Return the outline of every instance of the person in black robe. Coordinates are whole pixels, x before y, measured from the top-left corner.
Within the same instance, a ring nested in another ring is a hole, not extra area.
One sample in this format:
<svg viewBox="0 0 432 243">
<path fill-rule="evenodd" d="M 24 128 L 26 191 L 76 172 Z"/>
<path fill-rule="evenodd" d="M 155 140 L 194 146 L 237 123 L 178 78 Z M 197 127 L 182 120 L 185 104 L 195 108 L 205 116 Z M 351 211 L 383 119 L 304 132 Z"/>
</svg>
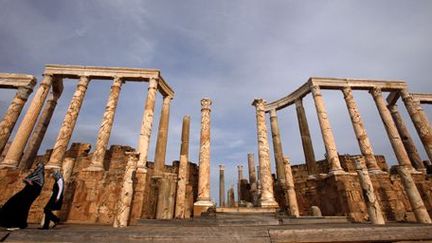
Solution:
<svg viewBox="0 0 432 243">
<path fill-rule="evenodd" d="M 5 227 L 9 230 L 22 229 L 28 227 L 27 220 L 29 211 L 32 204 L 35 200 L 40 194 L 44 183 L 44 163 L 39 163 L 34 171 L 24 179 L 25 187 L 21 191 L 17 193 L 8 200 L 3 206 L 0 210 L 0 226 Z"/>
<path fill-rule="evenodd" d="M 43 225 L 41 229 L 48 229 L 49 227 L 50 221 L 54 221 L 54 225 L 53 228 L 58 224 L 60 220 L 57 216 L 52 213 L 52 211 L 60 210 L 62 206 L 64 187 L 64 180 L 60 172 L 56 170 L 52 174 L 55 180 L 52 191 L 52 194 L 49 200 L 44 209 L 45 216 Z"/>
</svg>

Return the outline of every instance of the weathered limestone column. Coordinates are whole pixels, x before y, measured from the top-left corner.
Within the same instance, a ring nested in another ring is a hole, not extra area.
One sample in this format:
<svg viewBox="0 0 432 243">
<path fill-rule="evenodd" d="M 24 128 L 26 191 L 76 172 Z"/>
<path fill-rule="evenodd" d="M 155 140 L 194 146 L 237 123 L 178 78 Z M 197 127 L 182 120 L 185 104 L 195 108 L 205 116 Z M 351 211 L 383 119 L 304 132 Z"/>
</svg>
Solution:
<svg viewBox="0 0 432 243">
<path fill-rule="evenodd" d="M 312 141 L 308 124 L 306 114 L 304 108 L 302 99 L 298 99 L 295 101 L 297 117 L 302 141 L 302 145 L 304 153 L 306 165 L 307 165 L 308 172 L 310 175 L 315 174 L 317 173 L 317 169 L 315 156 Z"/>
<path fill-rule="evenodd" d="M 225 207 L 225 184 L 224 169 L 224 165 L 219 165 L 220 176 L 219 177 L 219 207 Z"/>
<path fill-rule="evenodd" d="M 74 94 L 70 103 L 61 127 L 57 139 L 53 148 L 53 151 L 47 164 L 45 168 L 60 168 L 71 137 L 84 99 L 90 79 L 86 76 L 81 76 Z"/>
<path fill-rule="evenodd" d="M 90 166 L 85 170 L 94 171 L 103 171 L 104 167 L 103 163 L 104 161 L 106 149 L 110 136 L 115 114 L 121 88 L 123 82 L 120 77 L 115 77 L 113 83 L 104 114 L 99 130 L 94 153 L 93 152 L 92 160 Z"/>
<path fill-rule="evenodd" d="M 247 155 L 248 163 L 249 181 L 249 182 L 251 186 L 251 190 L 254 189 L 256 190 L 257 176 L 255 168 L 254 159 L 254 154 L 252 153 L 248 153 Z"/>
<path fill-rule="evenodd" d="M 149 80 L 148 92 L 144 112 L 142 120 L 138 145 L 138 150 L 140 154 L 138 164 L 138 170 L 145 172 L 146 170 L 146 165 L 150 140 L 152 129 L 155 103 L 158 83 L 157 79 L 153 78 Z"/>
<path fill-rule="evenodd" d="M 235 206 L 234 190 L 234 189 L 232 184 L 227 193 L 228 194 L 227 197 L 227 206 L 231 208 Z"/>
<path fill-rule="evenodd" d="M 194 216 L 200 216 L 202 212 L 204 212 L 210 207 L 214 205 L 210 200 L 210 116 L 212 101 L 208 98 L 203 98 L 201 101 L 201 124 L 200 141 L 199 164 L 198 196 L 197 200 L 194 204 Z"/>
<path fill-rule="evenodd" d="M 170 103 L 173 98 L 169 96 L 165 96 L 163 100 L 162 108 L 161 113 L 159 125 L 158 134 L 155 152 L 154 171 L 154 175 L 161 175 L 164 171 L 167 143 L 168 135 L 169 119 L 170 107 Z"/>
<path fill-rule="evenodd" d="M 382 92 L 380 88 L 373 88 L 370 92 L 373 97 L 375 102 L 381 118 L 383 122 L 389 138 L 393 149 L 397 158 L 399 165 L 405 166 L 411 170 L 412 168 L 408 155 L 403 145 L 402 140 L 399 135 L 398 131 L 393 120 L 389 110 L 387 109 L 386 102 L 383 96 L 382 97 Z"/>
<path fill-rule="evenodd" d="M 350 87 L 344 87 L 342 90 L 344 97 L 349 113 L 357 140 L 360 148 L 360 150 L 365 159 L 368 170 L 372 173 L 378 173 L 382 172 L 379 167 L 375 158 L 375 156 L 365 128 L 358 108 L 353 96 L 352 91 Z"/>
<path fill-rule="evenodd" d="M 290 162 L 288 157 L 284 157 L 284 167 L 286 182 L 286 191 L 285 195 L 287 200 L 286 200 L 289 206 L 290 214 L 292 216 L 300 217 L 298 216 L 300 216 L 296 194 L 295 190 L 294 179 L 292 173 Z"/>
<path fill-rule="evenodd" d="M 52 95 L 46 102 L 44 108 L 36 126 L 25 149 L 24 154 L 20 162 L 19 167 L 21 169 L 26 170 L 30 169 L 36 156 L 46 132 L 57 104 L 57 101 L 59 97 L 58 95 Z"/>
<path fill-rule="evenodd" d="M 258 149 L 259 165 L 260 169 L 259 171 L 260 177 L 261 193 L 260 206 L 267 208 L 277 208 L 278 206 L 277 202 L 275 201 L 273 187 L 273 181 L 271 173 L 270 165 L 269 150 L 269 146 L 267 136 L 267 129 L 265 121 L 265 111 L 264 109 L 265 105 L 265 101 L 262 99 L 255 99 L 252 104 L 256 107 L 257 131 Z"/>
<path fill-rule="evenodd" d="M 166 173 L 162 176 L 158 176 L 152 177 L 159 181 L 158 190 L 158 198 L 156 210 L 156 219 L 172 219 L 174 214 L 174 208 L 175 210 L 174 201 L 176 196 L 175 193 L 175 188 L 176 184 L 174 176 L 176 174 Z"/>
<path fill-rule="evenodd" d="M 237 182 L 238 187 L 237 191 L 238 195 L 238 202 L 240 203 L 241 199 L 242 201 L 241 194 L 242 196 L 241 189 L 241 181 L 243 178 L 243 166 L 241 165 L 239 165 L 237 166 L 238 170 L 238 184 Z"/>
<path fill-rule="evenodd" d="M 382 213 L 381 207 L 375 194 L 372 182 L 369 176 L 368 168 L 367 170 L 359 157 L 354 158 L 355 161 L 356 171 L 359 177 L 361 187 L 363 192 L 363 196 L 366 201 L 368 212 L 369 218 L 372 224 L 385 224 L 385 220 Z"/>
<path fill-rule="evenodd" d="M 421 223 L 430 224 L 432 223 L 432 221 L 425 207 L 419 192 L 411 175 L 407 167 L 403 166 L 398 166 L 398 172 L 400 176 L 412 208 L 414 212 L 417 222 Z"/>
<path fill-rule="evenodd" d="M 410 134 L 402 117 L 399 112 L 396 104 L 388 107 L 390 111 L 393 118 L 393 120 L 396 126 L 403 143 L 410 160 L 412 164 L 415 168 L 416 169 L 420 171 L 424 171 L 426 170 L 424 166 L 423 162 L 420 156 L 413 140 Z"/>
<path fill-rule="evenodd" d="M 3 119 L 0 123 L 0 154 L 2 153 L 5 146 L 15 125 L 22 110 L 29 96 L 32 92 L 33 85 L 30 85 L 23 87 L 18 88 L 16 94 L 8 108 L 5 114 Z"/>
<path fill-rule="evenodd" d="M 113 227 L 117 228 L 120 227 L 125 227 L 128 225 L 131 208 L 131 204 L 134 192 L 133 183 L 134 172 L 136 171 L 137 163 L 139 154 L 136 152 L 125 152 L 128 156 L 128 160 L 124 174 L 123 183 L 120 195 L 120 199 L 117 204 L 117 213 L 114 219 Z"/>
<path fill-rule="evenodd" d="M 65 157 L 63 161 L 62 167 L 64 182 L 67 183 L 70 181 L 70 178 L 72 175 L 76 160 L 76 158 L 66 157 Z"/>
<path fill-rule="evenodd" d="M 283 170 L 284 167 L 283 162 L 283 152 L 281 140 L 280 131 L 277 114 L 275 109 L 271 109 L 273 110 L 270 110 L 270 119 L 272 138 L 276 168 L 277 179 L 279 183 L 284 184 L 285 182 L 285 174 Z"/>
<path fill-rule="evenodd" d="M 184 116 L 183 119 L 182 130 L 181 141 L 180 158 L 177 189 L 176 199 L 175 214 L 175 218 L 185 218 L 185 213 L 186 207 L 185 209 L 186 197 L 186 186 L 188 181 L 187 174 L 188 168 L 189 146 L 190 121 L 190 116 Z"/>
<path fill-rule="evenodd" d="M 334 174 L 337 173 L 344 173 L 340 163 L 334 137 L 326 109 L 320 90 L 320 87 L 314 84 L 311 88 L 312 93 L 318 117 L 322 135 L 327 155 L 327 157 L 330 167 L 330 173 Z"/>
<path fill-rule="evenodd" d="M 11 144 L 7 153 L 3 161 L 1 162 L 0 167 L 17 167 L 20 160 L 26 144 L 33 129 L 48 93 L 53 81 L 53 76 L 50 74 L 44 74 L 44 78 L 35 94 L 31 103 L 17 131 L 14 139 Z"/>
<path fill-rule="evenodd" d="M 406 89 L 400 91 L 400 93 L 403 101 L 411 118 L 428 156 L 429 160 L 432 161 L 432 129 L 430 123 L 421 106 L 419 101 L 415 100 L 408 92 Z"/>
</svg>

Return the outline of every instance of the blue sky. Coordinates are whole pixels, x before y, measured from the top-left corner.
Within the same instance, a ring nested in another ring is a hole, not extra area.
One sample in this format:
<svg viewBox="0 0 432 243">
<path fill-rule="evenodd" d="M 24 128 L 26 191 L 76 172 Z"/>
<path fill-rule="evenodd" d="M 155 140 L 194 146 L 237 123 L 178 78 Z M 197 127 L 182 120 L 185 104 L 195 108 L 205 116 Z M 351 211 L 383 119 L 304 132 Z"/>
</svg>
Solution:
<svg viewBox="0 0 432 243">
<path fill-rule="evenodd" d="M 255 116 L 251 102 L 256 97 L 272 101 L 288 94 L 313 76 L 407 80 L 411 91 L 432 92 L 430 73 L 432 66 L 432 3 L 428 1 L 275 1 L 187 1 L 92 0 L 62 1 L 0 0 L 0 72 L 12 72 L 33 74 L 40 80 L 45 64 L 66 64 L 158 68 L 176 93 L 171 108 L 167 157 L 168 164 L 179 158 L 181 125 L 183 115 L 191 115 L 191 160 L 197 163 L 199 143 L 200 99 L 208 96 L 213 100 L 212 119 L 211 195 L 218 202 L 217 193 L 218 164 L 226 164 L 226 185 L 235 183 L 237 164 L 243 164 L 246 169 L 248 151 L 257 154 Z M 136 146 L 147 89 L 147 84 L 128 82 L 123 86 L 110 143 Z M 92 80 L 72 140 L 94 144 L 111 83 L 107 81 Z M 323 91 L 339 153 L 359 153 L 342 94 L 337 91 Z M 396 162 L 373 101 L 367 92 L 354 92 L 376 154 L 384 154 L 390 164 Z M 279 117 L 284 153 L 290 157 L 293 164 L 304 163 L 295 110 L 291 107 L 279 112 Z M 40 152 L 53 145 L 77 81 L 65 80 L 65 90 L 57 108 Z M 306 97 L 305 102 L 317 160 L 323 158 L 324 150 L 317 120 L 311 97 Z M 1 90 L 0 95 L 0 114 L 3 114 L 14 94 L 12 90 Z M 149 156 L 152 161 L 162 97 L 158 96 L 156 116 Z M 424 160 L 426 156 L 404 108 L 399 105 Z M 431 120 L 432 108 L 424 106 Z"/>
</svg>

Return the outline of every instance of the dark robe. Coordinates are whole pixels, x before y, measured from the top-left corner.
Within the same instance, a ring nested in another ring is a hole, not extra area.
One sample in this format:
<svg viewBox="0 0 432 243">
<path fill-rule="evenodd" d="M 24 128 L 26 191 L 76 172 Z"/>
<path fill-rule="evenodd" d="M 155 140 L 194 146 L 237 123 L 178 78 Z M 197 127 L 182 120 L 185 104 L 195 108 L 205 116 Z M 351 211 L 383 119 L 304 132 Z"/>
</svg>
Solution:
<svg viewBox="0 0 432 243">
<path fill-rule="evenodd" d="M 8 228 L 18 227 L 19 228 L 26 228 L 28 224 L 27 223 L 27 219 L 30 208 L 35 199 L 40 195 L 42 187 L 38 184 L 33 182 L 33 186 L 26 182 L 25 182 L 25 187 L 19 192 L 10 198 L 4 205 L 0 210 L 0 226 Z"/>
<path fill-rule="evenodd" d="M 45 207 L 45 209 L 48 209 L 52 211 L 59 210 L 60 210 L 62 206 L 63 196 L 63 189 L 61 193 L 59 199 L 56 203 L 56 199 L 59 191 L 59 187 L 57 182 L 55 182 L 53 186 L 52 194 L 48 202 Z"/>
</svg>

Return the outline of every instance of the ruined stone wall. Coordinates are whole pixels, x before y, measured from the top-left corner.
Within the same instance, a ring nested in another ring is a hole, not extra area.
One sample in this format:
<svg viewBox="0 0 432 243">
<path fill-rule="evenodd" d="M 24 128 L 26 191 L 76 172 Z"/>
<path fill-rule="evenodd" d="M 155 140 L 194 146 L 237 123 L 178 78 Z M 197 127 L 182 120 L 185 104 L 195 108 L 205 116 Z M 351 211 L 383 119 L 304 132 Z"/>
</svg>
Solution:
<svg viewBox="0 0 432 243">
<path fill-rule="evenodd" d="M 91 148 L 89 144 L 72 144 L 71 149 L 66 152 L 65 161 L 69 161 L 72 165 L 69 178 L 66 177 L 65 190 L 63 205 L 60 215 L 62 219 L 67 222 L 80 223 L 89 223 L 112 224 L 116 213 L 116 205 L 119 200 L 122 185 L 127 161 L 126 151 L 132 151 L 132 147 L 113 145 L 106 153 L 104 163 L 105 171 L 86 171 L 84 170 L 90 163 L 92 156 L 89 152 Z M 151 188 L 151 179 L 153 172 L 153 163 L 149 162 L 146 164 L 149 167 L 146 182 L 141 188 L 136 177 L 134 181 L 134 195 L 140 189 L 144 192 L 140 198 L 136 198 L 132 201 L 131 220 L 131 224 L 135 223 L 140 218 L 154 218 L 155 200 L 157 198 Z M 29 172 L 22 173 L 17 170 L 3 169 L 0 172 L 0 204 L 4 203 L 13 195 L 24 187 L 22 180 Z M 37 223 L 41 221 L 43 214 L 43 208 L 50 197 L 53 181 L 50 175 L 50 171 L 46 170 L 46 181 L 41 194 L 32 206 L 29 215 L 28 221 L 32 223 Z M 187 195 L 187 207 L 192 208 L 197 194 L 198 170 L 195 164 L 189 163 L 189 169 L 188 173 L 189 179 Z M 178 163 L 173 163 L 172 166 L 165 165 L 165 172 L 178 174 Z M 46 162 L 51 151 L 47 151 L 47 154 L 37 157 L 36 162 Z M 138 206 L 142 210 L 136 210 Z"/>
</svg>

